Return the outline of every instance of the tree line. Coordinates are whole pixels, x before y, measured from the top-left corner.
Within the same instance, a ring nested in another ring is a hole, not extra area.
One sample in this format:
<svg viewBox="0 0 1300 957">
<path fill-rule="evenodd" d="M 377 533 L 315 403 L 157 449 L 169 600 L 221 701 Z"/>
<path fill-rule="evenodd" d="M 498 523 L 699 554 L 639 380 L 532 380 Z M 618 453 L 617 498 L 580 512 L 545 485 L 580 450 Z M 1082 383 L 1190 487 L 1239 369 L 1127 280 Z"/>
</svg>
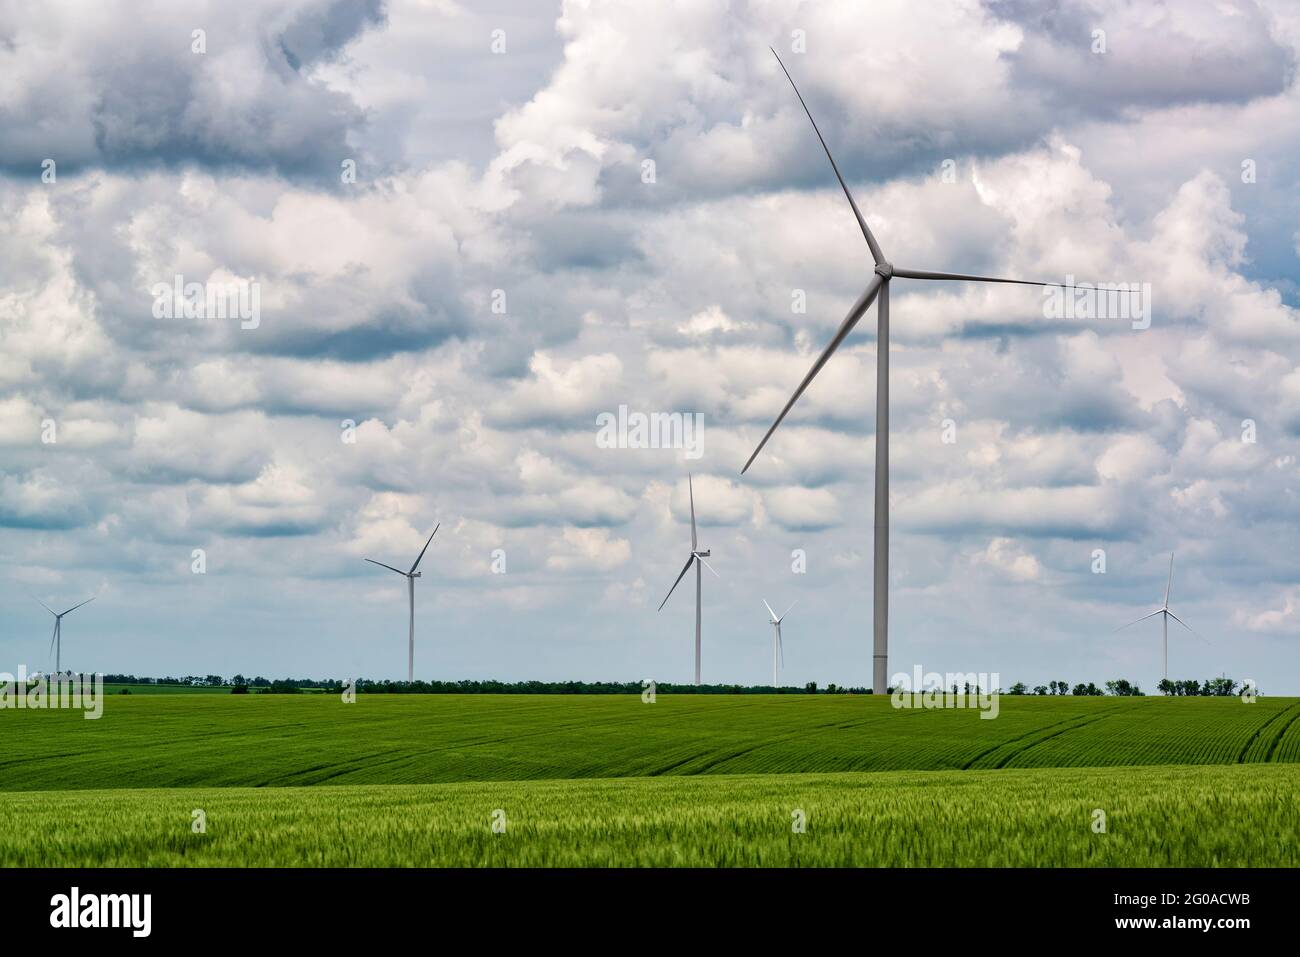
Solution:
<svg viewBox="0 0 1300 957">
<path fill-rule="evenodd" d="M 352 687 L 359 694 L 640 694 L 648 688 L 645 682 L 522 681 L 512 682 L 492 680 L 428 681 L 373 680 L 361 678 Z M 239 673 L 228 680 L 218 675 L 153 678 L 124 674 L 104 674 L 105 683 L 192 687 L 227 688 L 236 694 L 257 693 L 297 694 L 307 692 L 343 692 L 350 684 L 336 679 L 246 677 Z M 872 689 L 829 684 L 822 688 L 815 682 L 789 687 L 730 684 L 696 685 L 655 682 L 655 691 L 670 694 L 870 694 Z M 1018 681 L 1002 694 L 1017 695 L 1060 696 L 1146 696 L 1137 684 L 1124 679 L 1114 679 L 1100 687 L 1092 682 L 1074 684 L 1055 680 L 1031 687 Z M 1157 691 L 1168 696 L 1232 696 L 1245 690 L 1245 686 L 1229 678 L 1221 677 L 1204 680 L 1159 681 Z"/>
<path fill-rule="evenodd" d="M 1123 678 L 1105 682 L 1104 689 L 1091 682 L 1075 684 L 1072 689 L 1067 681 L 1051 681 L 1046 685 L 1037 685 L 1031 689 L 1021 681 L 1013 684 L 1007 693 L 1013 695 L 1099 696 L 1108 694 L 1115 696 L 1146 696 L 1139 686 Z M 1230 697 L 1246 690 L 1246 686 L 1225 676 L 1200 682 L 1196 680 L 1178 681 L 1163 679 L 1157 684 L 1157 691 L 1168 696 L 1211 696 Z"/>
</svg>

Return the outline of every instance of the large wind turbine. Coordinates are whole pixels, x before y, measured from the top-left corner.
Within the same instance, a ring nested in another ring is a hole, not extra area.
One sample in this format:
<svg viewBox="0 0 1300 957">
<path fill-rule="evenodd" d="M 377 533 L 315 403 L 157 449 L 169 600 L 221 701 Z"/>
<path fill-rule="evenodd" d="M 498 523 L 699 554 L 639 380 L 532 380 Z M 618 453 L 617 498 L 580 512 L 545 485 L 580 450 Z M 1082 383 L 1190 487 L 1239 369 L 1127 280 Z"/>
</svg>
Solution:
<svg viewBox="0 0 1300 957">
<path fill-rule="evenodd" d="M 690 497 L 691 525 L 691 551 L 687 561 L 665 598 L 657 610 L 661 610 L 677 586 L 694 563 L 696 572 L 695 654 L 695 685 L 701 685 L 701 622 L 702 618 L 701 601 L 702 580 L 701 565 L 709 568 L 716 576 L 716 572 L 706 560 L 711 554 L 711 550 L 699 550 L 693 496 L 693 486 L 691 477 L 688 472 L 688 489 Z"/>
<path fill-rule="evenodd" d="M 408 655 L 408 683 L 413 681 L 414 631 L 414 580 L 422 575 L 417 571 L 418 566 L 438 529 L 440 522 L 431 534 L 425 545 L 409 571 L 405 572 L 384 563 L 369 559 L 364 560 L 398 573 L 407 579 L 409 600 L 409 632 Z"/>
<path fill-rule="evenodd" d="M 38 601 L 48 611 L 55 616 L 55 621 L 51 643 L 51 647 L 56 653 L 56 674 L 61 672 L 61 622 L 63 617 L 95 599 L 93 597 L 68 609 L 61 613 L 57 613 L 43 602 Z"/>
<path fill-rule="evenodd" d="M 1169 572 L 1164 602 L 1161 608 L 1151 613 L 1117 628 L 1116 632 L 1158 615 L 1162 615 L 1164 678 L 1168 679 L 1168 619 L 1172 618 L 1194 635 L 1200 636 L 1169 609 L 1169 601 L 1174 560 L 1174 553 L 1171 552 Z"/>
<path fill-rule="evenodd" d="M 877 379 L 876 383 L 874 577 L 873 589 L 874 615 L 873 691 L 877 694 L 887 694 L 888 666 L 888 601 L 889 379 L 889 289 L 892 279 L 946 280 L 1018 284 L 1070 288 L 1063 284 L 909 269 L 894 266 L 884 255 L 858 207 L 793 79 L 773 48 L 773 53 L 782 67 L 809 119 L 855 216 L 874 262 L 874 273 L 828 345 L 814 363 L 742 469 L 744 474 L 772 435 L 815 377 L 873 303 L 877 302 Z"/>
<path fill-rule="evenodd" d="M 781 629 L 781 623 L 797 602 L 791 604 L 783 614 L 778 617 L 768 602 L 762 600 L 770 615 L 770 622 L 774 627 L 773 662 L 773 687 L 780 687 L 779 669 L 783 666 L 783 651 Z"/>
</svg>

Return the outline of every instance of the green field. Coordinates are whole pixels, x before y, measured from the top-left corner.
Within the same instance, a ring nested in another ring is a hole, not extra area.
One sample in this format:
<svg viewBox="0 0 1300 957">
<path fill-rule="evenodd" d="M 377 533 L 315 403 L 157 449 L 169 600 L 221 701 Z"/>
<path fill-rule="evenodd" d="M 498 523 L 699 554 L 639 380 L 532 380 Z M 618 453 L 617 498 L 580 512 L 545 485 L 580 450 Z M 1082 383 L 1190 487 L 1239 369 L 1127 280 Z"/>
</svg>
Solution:
<svg viewBox="0 0 1300 957">
<path fill-rule="evenodd" d="M 1294 866 L 1300 844 L 1300 699 L 1037 698 L 1004 696 L 996 720 L 980 720 L 977 710 L 895 711 L 884 698 L 845 696 L 662 696 L 651 706 L 634 696 L 359 696 L 355 705 L 327 696 L 140 695 L 107 698 L 102 719 L 89 721 L 74 711 L 0 711 L 0 865 L 299 864 L 594 864 L 1271 865 Z M 192 809 L 207 812 L 207 834 L 190 833 Z M 492 833 L 490 815 L 500 807 L 507 817 L 506 834 Z M 1093 834 L 1091 814 L 1098 807 L 1107 815 L 1107 833 Z M 807 833 L 791 833 L 795 808 L 807 812 Z"/>
<path fill-rule="evenodd" d="M 0 796 L 0 861 L 7 865 L 232 866 L 645 865 L 1094 866 L 1294 866 L 1300 862 L 1300 765 L 1252 765 L 1192 768 L 1046 769 L 960 772 L 713 776 L 276 789 L 191 789 L 19 793 Z M 192 810 L 206 813 L 206 834 L 191 833 Z M 1095 808 L 1106 813 L 1106 833 L 1092 831 Z M 793 833 L 794 810 L 805 812 L 806 833 Z M 492 832 L 492 814 L 504 811 L 505 833 Z"/>
<path fill-rule="evenodd" d="M 88 722 L 77 711 L 0 711 L 0 791 L 217 786 L 289 786 L 327 784 L 405 784 L 467 781 L 679 775 L 1099 766 L 1155 764 L 1185 765 L 1300 761 L 1300 699 L 1270 698 L 1248 705 L 1235 698 L 1002 698 L 999 718 L 983 721 L 974 710 L 896 711 L 885 698 L 849 696 L 662 696 L 651 706 L 634 696 L 360 696 L 354 705 L 331 696 L 155 696 L 108 698 L 101 719 Z"/>
</svg>

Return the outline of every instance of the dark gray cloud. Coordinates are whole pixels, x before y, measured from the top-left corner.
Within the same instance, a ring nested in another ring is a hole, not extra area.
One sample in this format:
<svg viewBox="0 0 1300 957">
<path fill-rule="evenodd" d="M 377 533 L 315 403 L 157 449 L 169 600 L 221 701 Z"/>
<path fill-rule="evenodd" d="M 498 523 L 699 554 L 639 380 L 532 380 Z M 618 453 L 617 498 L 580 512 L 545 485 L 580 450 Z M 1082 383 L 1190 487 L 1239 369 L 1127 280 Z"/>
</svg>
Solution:
<svg viewBox="0 0 1300 957">
<path fill-rule="evenodd" d="M 105 3 L 98 12 L 112 22 L 77 16 L 74 6 L 47 5 L 38 11 L 9 7 L 0 31 L 7 41 L 0 53 L 0 70 L 23 80 L 14 99 L 0 104 L 0 169 L 20 178 L 40 176 L 42 160 L 53 158 L 65 175 L 93 168 L 114 169 L 195 164 L 211 169 L 274 170 L 284 175 L 337 179 L 340 160 L 357 154 L 348 140 L 364 126 L 364 112 L 346 96 L 313 76 L 312 68 L 335 59 L 364 32 L 384 24 L 383 0 L 313 0 L 288 6 L 278 4 L 167 6 L 142 19 L 127 3 Z M 59 27 L 49 30 L 51 16 Z"/>
</svg>

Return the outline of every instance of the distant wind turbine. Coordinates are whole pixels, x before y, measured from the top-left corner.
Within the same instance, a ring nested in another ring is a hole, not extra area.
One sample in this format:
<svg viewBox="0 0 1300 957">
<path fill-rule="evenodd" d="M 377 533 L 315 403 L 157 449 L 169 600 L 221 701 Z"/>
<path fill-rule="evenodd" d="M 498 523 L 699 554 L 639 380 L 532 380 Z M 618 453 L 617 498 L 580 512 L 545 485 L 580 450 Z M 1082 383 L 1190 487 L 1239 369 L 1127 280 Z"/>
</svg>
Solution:
<svg viewBox="0 0 1300 957">
<path fill-rule="evenodd" d="M 1172 618 L 1194 635 L 1200 638 L 1201 636 L 1169 610 L 1169 602 L 1172 579 L 1172 573 L 1175 553 L 1171 552 L 1169 572 L 1164 602 L 1161 608 L 1151 613 L 1117 628 L 1116 632 L 1158 615 L 1162 615 L 1164 678 L 1168 679 L 1168 619 Z"/>
<path fill-rule="evenodd" d="M 780 667 L 783 667 L 783 653 L 781 623 L 797 602 L 792 603 L 782 615 L 777 616 L 771 606 L 764 600 L 763 602 L 770 615 L 770 622 L 774 627 L 773 662 L 773 687 L 780 687 Z"/>
<path fill-rule="evenodd" d="M 691 477 L 688 472 L 688 489 L 690 497 L 691 523 L 691 551 L 687 561 L 665 598 L 657 610 L 661 610 L 677 586 L 694 563 L 696 572 L 695 654 L 695 685 L 701 685 L 701 630 L 702 612 L 701 599 L 702 581 L 701 564 L 717 576 L 717 572 L 705 559 L 711 555 L 711 550 L 699 550 L 693 496 L 693 487 Z"/>
<path fill-rule="evenodd" d="M 40 604 L 55 617 L 55 621 L 51 644 L 51 649 L 55 651 L 56 657 L 56 673 L 61 673 L 61 622 L 63 617 L 94 600 L 93 597 L 68 609 L 61 613 L 57 613 L 43 602 L 37 599 Z"/>
<path fill-rule="evenodd" d="M 402 575 L 407 579 L 409 600 L 409 632 L 408 655 L 408 683 L 413 681 L 414 633 L 414 580 L 422 575 L 416 570 L 434 536 L 440 527 L 439 522 L 409 571 L 405 572 L 386 564 L 366 558 L 365 561 L 381 566 Z"/>
<path fill-rule="evenodd" d="M 887 260 L 858 207 L 793 79 L 773 48 L 774 54 L 790 82 L 814 129 L 858 223 L 874 261 L 874 274 L 846 316 L 833 338 L 816 360 L 742 469 L 743 475 L 805 390 L 874 302 L 878 302 L 875 456 L 873 625 L 874 631 L 873 668 L 873 691 L 877 694 L 887 694 L 888 665 L 889 417 L 889 290 L 892 279 L 946 280 L 1073 288 L 1064 284 L 898 268 Z"/>
</svg>

